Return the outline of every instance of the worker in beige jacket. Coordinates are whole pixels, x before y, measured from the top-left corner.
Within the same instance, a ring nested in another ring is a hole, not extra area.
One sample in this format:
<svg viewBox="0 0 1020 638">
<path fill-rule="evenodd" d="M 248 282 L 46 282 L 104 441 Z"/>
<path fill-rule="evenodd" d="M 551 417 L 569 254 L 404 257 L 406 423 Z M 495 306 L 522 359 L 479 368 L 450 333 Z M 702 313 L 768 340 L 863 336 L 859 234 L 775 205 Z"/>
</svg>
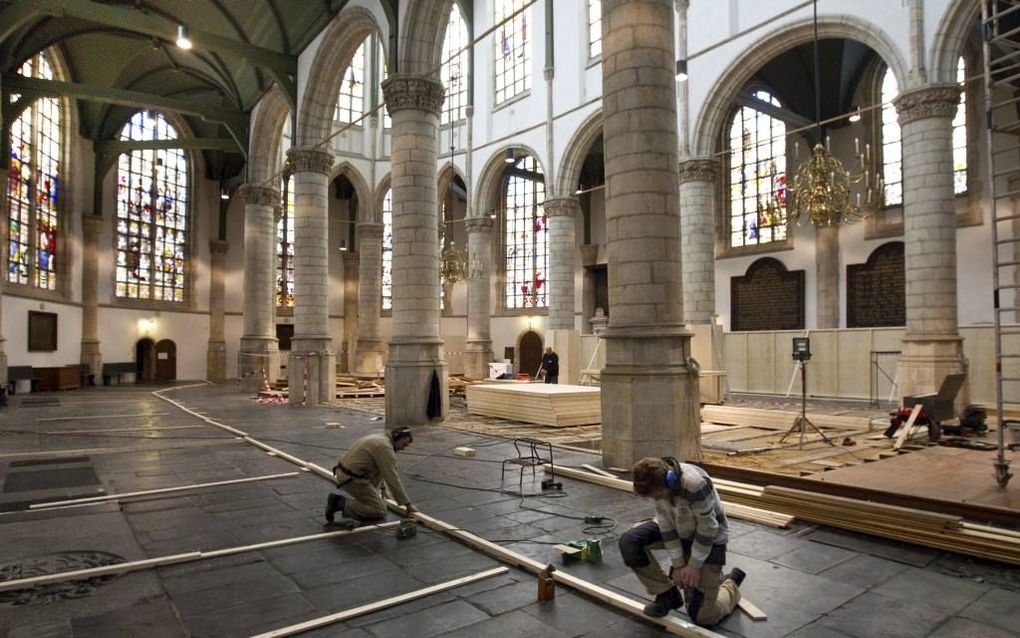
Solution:
<svg viewBox="0 0 1020 638">
<path fill-rule="evenodd" d="M 334 525 L 337 511 L 343 516 L 364 521 L 375 521 L 385 517 L 386 507 L 380 488 L 384 482 L 396 502 L 405 508 L 408 516 L 417 510 L 411 502 L 402 484 L 397 468 L 396 452 L 405 448 L 413 441 L 411 430 L 402 426 L 385 433 L 375 433 L 367 435 L 355 442 L 333 469 L 336 485 L 349 496 L 333 493 L 328 495 L 325 513 L 327 525 Z"/>
</svg>

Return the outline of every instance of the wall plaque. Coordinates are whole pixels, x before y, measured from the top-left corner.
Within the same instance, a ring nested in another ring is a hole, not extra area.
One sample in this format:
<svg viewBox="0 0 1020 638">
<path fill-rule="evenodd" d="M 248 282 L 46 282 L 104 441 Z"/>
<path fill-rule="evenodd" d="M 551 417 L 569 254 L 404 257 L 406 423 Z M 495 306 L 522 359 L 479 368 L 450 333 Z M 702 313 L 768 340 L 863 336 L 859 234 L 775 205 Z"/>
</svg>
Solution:
<svg viewBox="0 0 1020 638">
<path fill-rule="evenodd" d="M 851 328 L 858 327 L 872 327 L 905 326 L 905 269 L 904 246 L 903 242 L 889 242 L 875 249 L 864 264 L 852 264 L 847 266 L 847 326 Z"/>
<path fill-rule="evenodd" d="M 731 331 L 804 329 L 805 274 L 803 270 L 789 272 L 779 259 L 763 258 L 752 263 L 744 276 L 731 278 Z"/>
<path fill-rule="evenodd" d="M 28 311 L 28 352 L 52 352 L 57 350 L 57 331 L 58 315 L 53 313 L 34 311 Z"/>
</svg>

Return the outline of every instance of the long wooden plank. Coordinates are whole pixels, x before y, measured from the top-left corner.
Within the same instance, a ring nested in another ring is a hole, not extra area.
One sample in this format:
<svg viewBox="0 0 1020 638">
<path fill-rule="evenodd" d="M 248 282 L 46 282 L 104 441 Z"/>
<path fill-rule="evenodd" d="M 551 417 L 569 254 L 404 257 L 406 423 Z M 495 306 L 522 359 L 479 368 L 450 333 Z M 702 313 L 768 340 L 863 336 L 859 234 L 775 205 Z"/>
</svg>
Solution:
<svg viewBox="0 0 1020 638">
<path fill-rule="evenodd" d="M 192 442 L 160 447 L 138 446 L 108 447 L 87 448 L 38 452 L 25 452 L 0 454 L 0 459 L 6 460 L 21 459 L 39 459 L 60 458 L 80 456 L 119 454 L 137 452 L 161 452 L 195 448 L 212 447 L 239 443 L 242 441 L 235 439 L 211 439 L 207 442 Z"/>
<path fill-rule="evenodd" d="M 343 611 L 257 635 L 252 638 L 280 638 L 294 635 L 325 626 L 422 598 L 441 592 L 505 573 L 509 571 L 507 567 L 498 567 L 486 571 L 445 582 Z"/>
<path fill-rule="evenodd" d="M 900 432 L 892 449 L 897 450 L 901 448 L 907 439 L 911 430 L 923 407 L 921 404 L 917 404 L 913 408 L 907 421 Z"/>
<path fill-rule="evenodd" d="M 750 617 L 755 622 L 768 620 L 768 615 L 748 600 L 742 597 L 738 602 L 738 607 Z"/>
</svg>

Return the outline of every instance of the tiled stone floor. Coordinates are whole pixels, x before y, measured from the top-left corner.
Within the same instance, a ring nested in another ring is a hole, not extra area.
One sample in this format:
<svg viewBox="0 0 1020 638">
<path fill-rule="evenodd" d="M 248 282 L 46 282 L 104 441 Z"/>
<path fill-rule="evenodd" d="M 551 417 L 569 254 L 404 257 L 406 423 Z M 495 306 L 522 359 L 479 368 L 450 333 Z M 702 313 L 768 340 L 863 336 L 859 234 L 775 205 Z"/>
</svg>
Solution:
<svg viewBox="0 0 1020 638">
<path fill-rule="evenodd" d="M 310 475 L 85 507 L 27 512 L 27 503 L 290 472 L 294 466 L 235 439 L 150 394 L 152 388 L 122 387 L 53 394 L 59 404 L 21 405 L 19 396 L 0 415 L 0 565 L 15 566 L 46 559 L 60 564 L 75 552 L 107 552 L 127 560 L 243 545 L 319 533 L 327 483 Z M 141 636 L 248 636 L 487 569 L 498 562 L 440 534 L 422 529 L 414 539 L 399 541 L 389 529 L 339 539 L 323 540 L 135 572 L 92 587 L 52 589 L 34 598 L 0 593 L 0 635 L 22 638 Z M 733 520 L 728 562 L 748 571 L 744 593 L 770 616 L 757 624 L 738 611 L 714 630 L 727 636 L 995 638 L 1020 635 L 1020 577 L 1009 567 L 800 523 L 785 531 Z M 564 479 L 564 493 L 526 499 L 500 492 L 500 462 L 513 454 L 510 442 L 435 427 L 417 428 L 414 445 L 399 455 L 408 491 L 423 511 L 544 562 L 555 560 L 548 544 L 586 537 L 583 515 L 614 516 L 621 530 L 650 513 L 650 505 L 629 494 Z M 535 577 L 513 568 L 506 574 L 304 634 L 373 638 L 449 636 L 633 637 L 664 635 L 662 630 L 559 586 L 554 601 L 537 602 Z M 341 409 L 258 405 L 228 385 L 177 389 L 168 394 L 196 411 L 325 468 L 356 438 L 383 427 L 373 414 Z M 562 568 L 636 598 L 645 596 L 611 541 L 604 544 L 604 562 Z M 598 456 L 557 452 L 558 464 L 598 463 Z M 476 459 L 454 457 L 453 448 L 465 445 L 478 449 Z M 538 484 L 525 475 L 525 492 L 537 492 Z M 517 490 L 516 469 L 502 485 Z M 59 463 L 46 455 L 70 450 Z M 195 429 L 152 429 L 198 425 Z"/>
</svg>

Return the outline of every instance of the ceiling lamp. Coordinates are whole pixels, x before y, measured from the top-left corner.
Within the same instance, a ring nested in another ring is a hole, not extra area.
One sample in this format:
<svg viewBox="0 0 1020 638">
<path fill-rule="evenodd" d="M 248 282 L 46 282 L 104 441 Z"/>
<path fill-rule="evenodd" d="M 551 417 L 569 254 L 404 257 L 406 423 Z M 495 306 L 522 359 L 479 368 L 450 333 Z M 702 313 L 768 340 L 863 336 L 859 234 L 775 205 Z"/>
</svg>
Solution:
<svg viewBox="0 0 1020 638">
<path fill-rule="evenodd" d="M 509 148 L 505 150 L 504 158 L 504 162 L 508 164 L 515 164 L 516 160 L 513 148 Z"/>
<path fill-rule="evenodd" d="M 679 59 L 675 61 L 676 80 L 682 82 L 688 80 L 687 61 L 685 60 Z"/>
<path fill-rule="evenodd" d="M 814 0 L 814 81 L 817 142 L 809 159 L 799 167 L 792 185 L 788 185 L 787 212 L 789 220 L 800 225 L 812 224 L 819 227 L 826 227 L 856 221 L 873 212 L 880 204 L 882 197 L 882 179 L 871 180 L 871 153 L 870 144 L 866 144 L 863 152 L 855 138 L 855 153 L 857 164 L 853 173 L 847 170 L 840 161 L 830 153 L 828 138 L 823 146 L 821 131 L 817 4 Z M 852 184 L 862 184 L 865 197 L 863 203 L 860 190 L 856 195 L 856 200 L 852 197 L 851 188 Z"/>
<path fill-rule="evenodd" d="M 177 34 L 176 45 L 180 48 L 186 50 L 190 50 L 193 46 L 192 42 L 188 36 L 188 31 L 186 26 L 182 25 L 178 25 L 177 30 Z"/>
</svg>

